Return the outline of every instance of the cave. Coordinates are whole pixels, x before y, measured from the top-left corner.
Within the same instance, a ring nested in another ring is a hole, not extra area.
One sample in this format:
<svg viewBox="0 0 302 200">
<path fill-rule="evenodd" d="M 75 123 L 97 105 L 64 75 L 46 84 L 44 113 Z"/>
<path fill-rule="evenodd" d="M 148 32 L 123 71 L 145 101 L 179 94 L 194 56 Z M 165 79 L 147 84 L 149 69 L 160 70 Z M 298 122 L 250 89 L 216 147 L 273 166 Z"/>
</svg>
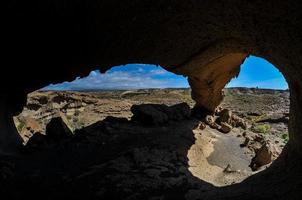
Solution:
<svg viewBox="0 0 302 200">
<path fill-rule="evenodd" d="M 302 105 L 301 58 L 299 54 L 301 50 L 301 5 L 294 1 L 266 2 L 260 1 L 243 3 L 235 0 L 230 2 L 203 1 L 173 2 L 164 0 L 155 2 L 141 1 L 124 2 L 114 1 L 98 1 L 86 2 L 80 1 L 24 2 L 18 0 L 7 3 L 4 8 L 3 39 L 4 58 L 3 73 L 9 80 L 1 79 L 0 111 L 0 151 L 2 155 L 17 155 L 22 142 L 13 123 L 13 116 L 21 112 L 26 102 L 26 95 L 31 92 L 49 84 L 74 79 L 77 75 L 86 76 L 91 70 L 98 69 L 103 73 L 112 66 L 128 63 L 155 63 L 174 73 L 188 76 L 193 98 L 196 102 L 196 108 L 203 112 L 213 112 L 222 99 L 221 90 L 230 79 L 239 73 L 239 66 L 247 56 L 251 54 L 265 58 L 276 66 L 283 74 L 289 86 L 290 102 L 289 141 L 281 155 L 269 169 L 247 179 L 241 183 L 205 192 L 201 190 L 190 191 L 190 199 L 255 199 L 298 199 L 301 195 L 301 157 Z"/>
</svg>

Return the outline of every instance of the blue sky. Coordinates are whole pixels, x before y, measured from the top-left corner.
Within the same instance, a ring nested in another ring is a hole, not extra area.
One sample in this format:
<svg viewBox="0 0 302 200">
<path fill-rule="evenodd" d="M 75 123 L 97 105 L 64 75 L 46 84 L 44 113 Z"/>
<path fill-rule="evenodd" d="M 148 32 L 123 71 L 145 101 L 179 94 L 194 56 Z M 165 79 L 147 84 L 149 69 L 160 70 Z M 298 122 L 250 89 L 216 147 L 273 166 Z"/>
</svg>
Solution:
<svg viewBox="0 0 302 200">
<path fill-rule="evenodd" d="M 146 64 L 129 64 L 122 66 L 117 66 L 112 68 L 102 75 L 98 70 L 90 72 L 89 76 L 82 78 L 77 78 L 71 82 L 65 82 L 58 84 L 52 84 L 44 88 L 46 90 L 64 90 L 107 89 L 129 89 L 152 88 L 184 88 L 189 86 L 185 77 L 168 72 L 159 66 Z M 241 71 L 239 77 L 231 81 L 226 87 L 256 87 L 263 88 L 284 89 L 288 88 L 287 84 L 282 75 L 271 63 L 261 58 L 253 56 L 249 56 L 241 66 Z"/>
<path fill-rule="evenodd" d="M 265 59 L 254 56 L 249 56 L 244 62 L 241 66 L 240 74 L 239 74 L 238 78 L 236 78 L 232 79 L 230 83 L 226 86 L 229 87 L 254 87 L 274 89 L 287 89 L 288 85 L 282 74 L 276 67 L 266 60 Z"/>
</svg>

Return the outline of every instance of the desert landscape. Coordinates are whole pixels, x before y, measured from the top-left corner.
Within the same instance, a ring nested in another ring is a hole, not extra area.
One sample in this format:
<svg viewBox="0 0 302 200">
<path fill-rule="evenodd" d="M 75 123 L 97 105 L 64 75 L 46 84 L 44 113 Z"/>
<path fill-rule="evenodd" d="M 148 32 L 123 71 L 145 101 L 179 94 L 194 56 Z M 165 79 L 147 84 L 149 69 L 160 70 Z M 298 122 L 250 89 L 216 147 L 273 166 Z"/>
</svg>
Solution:
<svg viewBox="0 0 302 200">
<path fill-rule="evenodd" d="M 289 90 L 270 90 L 251 88 L 231 88 L 224 90 L 224 100 L 212 116 L 194 110 L 194 102 L 190 96 L 190 89 L 146 89 L 122 91 L 37 91 L 28 95 L 28 101 L 21 114 L 14 118 L 15 124 L 24 142 L 21 156 L 13 157 L 4 157 L 1 162 L 1 188 L 12 200 L 28 196 L 46 199 L 65 197 L 76 199 L 88 198 L 93 199 L 198 199 L 198 195 L 211 195 L 220 187 L 238 183 L 258 172 L 265 170 L 279 156 L 288 140 L 289 100 Z"/>
</svg>

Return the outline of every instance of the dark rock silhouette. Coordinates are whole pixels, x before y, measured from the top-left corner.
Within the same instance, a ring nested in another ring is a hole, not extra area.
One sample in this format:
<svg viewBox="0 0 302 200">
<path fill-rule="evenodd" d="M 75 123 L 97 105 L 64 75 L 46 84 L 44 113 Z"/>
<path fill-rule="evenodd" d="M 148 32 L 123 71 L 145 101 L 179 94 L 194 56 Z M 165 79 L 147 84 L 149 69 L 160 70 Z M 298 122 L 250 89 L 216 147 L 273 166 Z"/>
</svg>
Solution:
<svg viewBox="0 0 302 200">
<path fill-rule="evenodd" d="M 180 121 L 189 118 L 191 115 L 191 110 L 188 104 L 184 103 L 180 103 L 182 104 L 177 104 L 169 107 L 169 106 L 163 104 L 159 105 L 160 104 L 150 104 L 134 105 L 131 107 L 131 111 L 133 114 L 132 120 L 141 122 L 145 124 L 154 125 L 159 125 L 164 124 L 172 120 Z"/>
<path fill-rule="evenodd" d="M 51 119 L 51 121 L 47 124 L 46 129 L 46 137 L 52 140 L 58 141 L 73 136 L 73 133 L 68 126 L 61 117 L 58 117 Z"/>
</svg>

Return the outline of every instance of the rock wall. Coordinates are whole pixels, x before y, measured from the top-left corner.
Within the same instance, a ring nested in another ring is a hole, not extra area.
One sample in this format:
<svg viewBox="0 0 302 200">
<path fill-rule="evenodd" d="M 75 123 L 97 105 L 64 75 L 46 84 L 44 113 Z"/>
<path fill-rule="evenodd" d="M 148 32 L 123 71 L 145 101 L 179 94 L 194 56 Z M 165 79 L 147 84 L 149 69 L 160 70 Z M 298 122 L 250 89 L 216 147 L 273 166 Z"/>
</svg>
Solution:
<svg viewBox="0 0 302 200">
<path fill-rule="evenodd" d="M 194 59 L 186 66 L 200 66 L 197 70 L 194 70 L 194 72 L 189 74 L 188 80 L 190 85 L 192 89 L 192 97 L 196 102 L 196 107 L 202 108 L 211 112 L 214 112 L 216 107 L 220 104 L 223 99 L 223 95 L 222 90 L 229 81 L 234 77 L 239 75 L 240 67 L 244 60 L 247 54 L 238 53 L 236 54 L 229 54 L 221 57 L 209 62 L 205 66 L 201 66 L 199 59 Z"/>
</svg>

